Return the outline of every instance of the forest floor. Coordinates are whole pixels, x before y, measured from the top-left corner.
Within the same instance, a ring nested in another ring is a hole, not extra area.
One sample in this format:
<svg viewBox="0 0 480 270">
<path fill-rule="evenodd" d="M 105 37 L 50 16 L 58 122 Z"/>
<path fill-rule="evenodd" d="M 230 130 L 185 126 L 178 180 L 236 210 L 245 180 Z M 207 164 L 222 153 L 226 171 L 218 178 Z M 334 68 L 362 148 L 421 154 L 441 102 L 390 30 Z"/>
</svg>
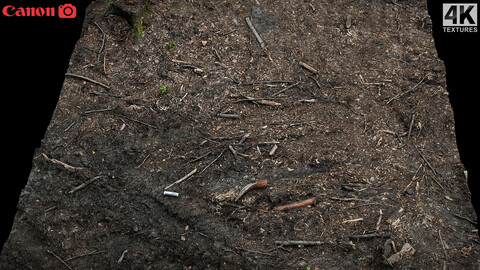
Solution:
<svg viewBox="0 0 480 270">
<path fill-rule="evenodd" d="M 314 1 L 310 0 L 264 1 L 150 1 L 140 33 L 112 9 L 110 1 L 96 0 L 88 10 L 84 32 L 74 51 L 58 105 L 41 147 L 36 153 L 29 181 L 22 194 L 13 230 L 1 256 L 0 263 L 5 269 L 407 269 L 478 269 L 480 248 L 463 167 L 456 148 L 453 117 L 445 86 L 445 70 L 436 53 L 425 1 Z M 288 210 L 276 207 L 315 198 L 315 203 Z M 250 190 L 238 198 L 244 186 L 267 180 L 266 187 Z M 263 48 L 246 22 L 247 17 L 264 42 Z M 163 191 L 167 191 L 179 192 L 179 197 L 166 196 Z"/>
</svg>

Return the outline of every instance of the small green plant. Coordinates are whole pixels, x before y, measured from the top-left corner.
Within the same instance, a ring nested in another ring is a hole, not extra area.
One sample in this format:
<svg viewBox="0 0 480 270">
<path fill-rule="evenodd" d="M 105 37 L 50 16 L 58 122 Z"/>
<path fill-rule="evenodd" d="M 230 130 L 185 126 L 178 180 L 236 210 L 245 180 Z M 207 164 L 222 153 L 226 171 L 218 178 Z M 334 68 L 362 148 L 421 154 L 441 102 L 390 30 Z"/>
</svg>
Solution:
<svg viewBox="0 0 480 270">
<path fill-rule="evenodd" d="M 169 50 L 169 51 L 173 51 L 174 50 L 174 46 L 173 42 L 169 42 L 167 45 L 167 46 Z"/>
<path fill-rule="evenodd" d="M 167 91 L 166 87 L 164 86 L 160 88 L 162 94 L 165 94 Z"/>
</svg>

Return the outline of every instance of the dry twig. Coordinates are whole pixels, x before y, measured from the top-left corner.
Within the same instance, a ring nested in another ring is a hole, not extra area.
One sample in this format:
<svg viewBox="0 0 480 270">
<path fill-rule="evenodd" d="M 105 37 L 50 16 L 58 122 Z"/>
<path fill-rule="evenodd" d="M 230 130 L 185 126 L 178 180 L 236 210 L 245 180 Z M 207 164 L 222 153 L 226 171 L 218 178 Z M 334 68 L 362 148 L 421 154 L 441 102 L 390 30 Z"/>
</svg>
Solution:
<svg viewBox="0 0 480 270">
<path fill-rule="evenodd" d="M 413 91 L 414 90 L 424 81 L 425 77 L 423 78 L 422 78 L 420 82 L 419 82 L 414 86 L 410 89 L 406 91 L 396 95 L 387 101 L 387 104 L 391 103 L 392 101 L 401 97 Z"/>
<path fill-rule="evenodd" d="M 105 43 L 106 38 L 106 34 L 105 33 L 99 25 L 95 22 L 94 21 L 94 25 L 101 31 L 103 36 L 102 40 L 102 44 L 98 52 L 98 53 L 97 61 L 100 61 L 101 52 L 103 51 Z"/>
<path fill-rule="evenodd" d="M 260 37 L 258 33 L 254 27 L 249 17 L 248 17 L 246 18 L 245 19 L 247 24 L 253 33 L 257 40 L 260 44 L 261 48 L 263 49 L 265 48 L 265 44 L 261 37 Z"/>
<path fill-rule="evenodd" d="M 65 76 L 66 77 L 70 77 L 84 80 L 100 86 L 108 90 L 112 89 L 108 86 L 104 84 L 84 76 L 74 74 L 70 73 L 66 73 Z"/>
<path fill-rule="evenodd" d="M 274 210 L 283 211 L 306 206 L 310 205 L 314 205 L 316 202 L 316 198 L 313 198 L 302 201 L 286 205 L 280 206 L 275 207 Z"/>
<path fill-rule="evenodd" d="M 53 158 L 49 158 L 46 154 L 42 153 L 42 156 L 47 160 L 55 164 L 57 164 L 61 165 L 65 168 L 69 170 L 73 170 L 73 171 L 77 170 L 81 170 L 86 168 L 79 167 L 75 167 L 58 160 Z"/>
<path fill-rule="evenodd" d="M 84 188 L 92 183 L 98 179 L 103 178 L 101 177 L 106 177 L 102 175 L 101 176 L 97 176 L 83 183 L 69 191 L 68 193 L 71 194 L 75 193 L 75 192 Z"/>
<path fill-rule="evenodd" d="M 196 168 L 190 172 L 186 175 L 173 183 L 169 185 L 164 188 L 166 190 L 173 186 L 174 185 L 178 184 L 184 181 L 190 177 L 197 172 L 197 168 Z"/>
<path fill-rule="evenodd" d="M 221 118 L 237 119 L 239 118 L 239 115 L 237 114 L 233 114 L 219 113 L 217 116 Z"/>
<path fill-rule="evenodd" d="M 297 245 L 309 246 L 310 245 L 320 245 L 324 244 L 324 242 L 318 241 L 313 241 L 295 240 L 286 240 L 282 241 L 275 241 L 275 244 L 278 245 L 282 246 Z"/>
<path fill-rule="evenodd" d="M 356 239 L 376 238 L 378 237 L 381 238 L 389 238 L 390 236 L 390 234 L 372 233 L 371 234 L 353 235 L 349 236 L 349 238 Z"/>
<path fill-rule="evenodd" d="M 222 156 L 226 149 L 224 149 L 216 158 L 203 169 L 199 174 L 201 174 L 207 169 Z"/>
<path fill-rule="evenodd" d="M 279 95 L 280 93 L 284 93 L 283 92 L 296 86 L 301 83 L 299 82 L 292 84 L 275 93 L 271 95 L 273 97 Z"/>
<path fill-rule="evenodd" d="M 314 73 L 318 73 L 318 71 L 314 68 L 307 64 L 301 61 L 299 61 L 299 65 L 311 72 Z"/>
<path fill-rule="evenodd" d="M 68 268 L 68 269 L 73 270 L 66 262 L 53 252 L 51 250 L 47 250 L 47 252 L 54 256 L 57 259 Z"/>
</svg>

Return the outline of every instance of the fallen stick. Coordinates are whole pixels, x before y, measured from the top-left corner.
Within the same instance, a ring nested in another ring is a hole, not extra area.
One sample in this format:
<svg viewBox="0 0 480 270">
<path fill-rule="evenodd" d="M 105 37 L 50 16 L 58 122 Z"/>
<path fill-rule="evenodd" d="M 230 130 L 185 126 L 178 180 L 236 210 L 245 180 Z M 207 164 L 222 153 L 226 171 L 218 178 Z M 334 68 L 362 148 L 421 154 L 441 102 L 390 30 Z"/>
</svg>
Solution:
<svg viewBox="0 0 480 270">
<path fill-rule="evenodd" d="M 146 161 L 150 156 L 150 154 L 148 154 L 141 163 L 137 166 L 136 167 L 137 169 L 141 167 Z"/>
<path fill-rule="evenodd" d="M 68 269 L 73 270 L 65 261 L 53 252 L 51 250 L 47 250 L 47 252 L 54 256 L 57 259 L 68 268 Z"/>
<path fill-rule="evenodd" d="M 67 73 L 66 72 L 65 77 L 71 77 L 84 80 L 100 86 L 108 90 L 112 89 L 108 86 L 104 84 L 84 76 L 74 74 L 70 73 Z"/>
<path fill-rule="evenodd" d="M 285 80 L 268 80 L 264 81 L 256 81 L 240 83 L 239 81 L 240 86 L 241 85 L 251 85 L 264 84 L 281 83 L 294 83 L 293 81 Z"/>
<path fill-rule="evenodd" d="M 246 18 L 245 19 L 247 24 L 253 33 L 257 40 L 260 44 L 261 48 L 263 49 L 265 48 L 265 44 L 261 37 L 260 37 L 258 33 L 254 27 L 249 17 L 248 17 Z"/>
<path fill-rule="evenodd" d="M 71 194 L 75 193 L 75 192 L 84 188 L 92 183 L 98 179 L 103 178 L 101 177 L 106 177 L 102 175 L 101 176 L 97 176 L 83 183 L 69 191 L 68 193 Z"/>
<path fill-rule="evenodd" d="M 316 74 L 317 73 L 319 72 L 314 68 L 307 64 L 301 61 L 299 61 L 299 65 L 311 72 Z"/>
<path fill-rule="evenodd" d="M 475 226 L 477 225 L 477 222 L 474 221 L 466 217 L 461 216 L 457 214 L 454 214 L 454 216 L 458 218 L 466 221 L 470 223 Z"/>
<path fill-rule="evenodd" d="M 255 101 L 259 104 L 271 106 L 281 106 L 281 103 L 278 103 L 274 101 L 262 99 Z"/>
<path fill-rule="evenodd" d="M 275 207 L 274 210 L 283 211 L 306 206 L 315 204 L 316 202 L 316 198 L 312 198 L 303 201 L 290 204 L 286 205 L 280 206 Z"/>
<path fill-rule="evenodd" d="M 251 101 L 251 102 L 255 103 L 260 100 L 264 101 L 268 100 L 272 100 L 276 98 L 255 98 L 247 96 L 241 95 L 240 95 L 238 96 L 231 96 L 234 97 L 241 97 L 244 99 L 240 99 L 232 102 L 233 103 L 237 103 L 247 101 Z"/>
<path fill-rule="evenodd" d="M 331 200 L 344 201 L 358 201 L 367 202 L 368 200 L 361 199 L 355 198 L 344 198 L 334 197 L 330 197 Z"/>
<path fill-rule="evenodd" d="M 87 253 L 72 257 L 68 258 L 64 260 L 65 262 L 79 258 L 92 255 L 95 255 L 107 252 L 109 250 L 101 250 L 103 251 L 99 251 L 91 252 Z"/>
<path fill-rule="evenodd" d="M 79 114 L 84 115 L 95 113 L 98 113 L 111 111 L 116 109 L 116 107 L 114 108 L 110 108 L 102 109 L 92 110 L 86 111 L 82 113 Z"/>
<path fill-rule="evenodd" d="M 223 118 L 238 119 L 239 117 L 239 115 L 237 114 L 233 114 L 219 113 L 217 116 L 221 118 Z"/>
<path fill-rule="evenodd" d="M 345 220 L 341 223 L 344 223 L 342 224 L 355 222 L 362 221 L 363 221 L 363 218 L 355 218 L 357 219 Z"/>
<path fill-rule="evenodd" d="M 77 170 L 81 170 L 86 168 L 79 167 L 75 167 L 58 160 L 57 159 L 49 158 L 46 154 L 42 153 L 42 156 L 47 160 L 55 164 L 57 164 L 61 165 L 65 168 L 69 170 L 73 170 L 73 171 Z"/>
<path fill-rule="evenodd" d="M 235 201 L 238 201 L 243 195 L 252 190 L 257 189 L 266 188 L 268 184 L 267 180 L 263 180 L 255 183 L 251 183 L 242 188 L 242 189 L 237 196 L 236 195 Z"/>
<path fill-rule="evenodd" d="M 324 244 L 324 242 L 318 241 L 312 241 L 294 240 L 287 240 L 283 241 L 275 241 L 275 244 L 278 245 L 282 246 L 297 245 L 311 246 L 312 245 L 320 245 Z"/>
<path fill-rule="evenodd" d="M 289 89 L 290 89 L 298 85 L 299 84 L 301 83 L 299 82 L 292 84 L 275 93 L 271 95 L 273 97 L 278 95 Z"/>
<path fill-rule="evenodd" d="M 223 149 L 221 153 L 210 163 L 198 174 L 201 174 L 207 169 L 215 162 L 221 157 L 226 150 L 227 149 Z"/>
<path fill-rule="evenodd" d="M 438 174 L 434 167 L 433 167 L 427 159 L 423 154 L 418 148 L 416 145 L 417 144 L 413 144 L 414 147 L 418 153 L 425 162 L 427 165 L 433 172 L 435 176 Z M 443 190 L 443 187 L 442 188 Z"/>
<path fill-rule="evenodd" d="M 353 235 L 349 236 L 349 238 L 355 239 L 359 239 L 376 238 L 389 238 L 390 236 L 390 234 L 372 233 L 371 234 Z"/>
<path fill-rule="evenodd" d="M 98 54 L 97 61 L 100 61 L 100 57 L 102 52 L 104 48 L 106 38 L 106 34 L 105 33 L 99 25 L 95 22 L 94 21 L 94 25 L 101 31 L 103 36 L 102 41 L 102 43 L 100 49 L 99 48 Z"/>
<path fill-rule="evenodd" d="M 236 159 L 238 159 L 237 153 L 233 147 L 234 146 L 229 145 L 228 147 L 230 151 L 231 151 L 235 158 Z"/>
<path fill-rule="evenodd" d="M 410 123 L 407 137 L 407 142 L 410 138 L 413 126 L 415 119 L 415 114 L 412 114 L 412 118 Z"/>
<path fill-rule="evenodd" d="M 178 184 L 184 181 L 197 172 L 197 168 L 196 168 L 189 173 L 183 177 L 173 183 L 169 185 L 164 188 L 166 190 L 173 186 L 174 185 Z"/>
<path fill-rule="evenodd" d="M 263 142 L 259 142 L 256 144 L 261 145 L 276 144 L 278 144 L 281 142 L 277 141 L 261 141 Z"/>
</svg>

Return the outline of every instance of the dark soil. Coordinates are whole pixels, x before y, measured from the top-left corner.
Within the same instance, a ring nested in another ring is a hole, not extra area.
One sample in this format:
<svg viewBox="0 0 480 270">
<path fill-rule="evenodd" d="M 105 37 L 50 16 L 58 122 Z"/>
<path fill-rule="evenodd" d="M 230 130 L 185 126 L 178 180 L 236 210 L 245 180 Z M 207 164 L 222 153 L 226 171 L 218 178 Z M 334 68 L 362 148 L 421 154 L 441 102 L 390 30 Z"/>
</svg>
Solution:
<svg viewBox="0 0 480 270">
<path fill-rule="evenodd" d="M 37 150 L 28 184 L 22 194 L 15 223 L 0 260 L 5 269 L 75 269 L 478 269 L 480 248 L 477 233 L 470 221 L 475 219 L 462 165 L 456 148 L 453 117 L 445 87 L 444 65 L 437 57 L 431 33 L 431 24 L 424 1 L 262 1 L 150 1 L 140 38 L 129 23 L 110 7 L 110 1 L 97 0 L 88 10 L 84 32 L 71 58 L 69 73 L 84 76 L 110 86 L 110 90 L 78 78 L 66 77 L 58 105 L 41 148 Z M 236 202 L 235 197 L 246 184 L 268 179 L 268 188 L 250 191 Z M 403 257 L 389 265 L 386 261 L 407 242 L 416 250 L 413 255 Z M 316 205 L 278 212 L 274 207 L 313 198 Z M 178 198 L 163 195 L 164 188 L 195 169 L 193 176 L 169 189 L 180 194 Z M 274 241 L 305 240 L 323 242 L 312 246 L 281 246 Z M 267 45 L 263 50 L 245 21 L 247 16 Z M 315 74 L 300 66 L 299 60 L 318 70 Z M 70 192 L 76 187 L 93 179 L 85 188 Z M 279 106 L 262 105 L 261 97 Z M 239 118 L 223 118 L 219 114 L 235 114 Z"/>
</svg>

